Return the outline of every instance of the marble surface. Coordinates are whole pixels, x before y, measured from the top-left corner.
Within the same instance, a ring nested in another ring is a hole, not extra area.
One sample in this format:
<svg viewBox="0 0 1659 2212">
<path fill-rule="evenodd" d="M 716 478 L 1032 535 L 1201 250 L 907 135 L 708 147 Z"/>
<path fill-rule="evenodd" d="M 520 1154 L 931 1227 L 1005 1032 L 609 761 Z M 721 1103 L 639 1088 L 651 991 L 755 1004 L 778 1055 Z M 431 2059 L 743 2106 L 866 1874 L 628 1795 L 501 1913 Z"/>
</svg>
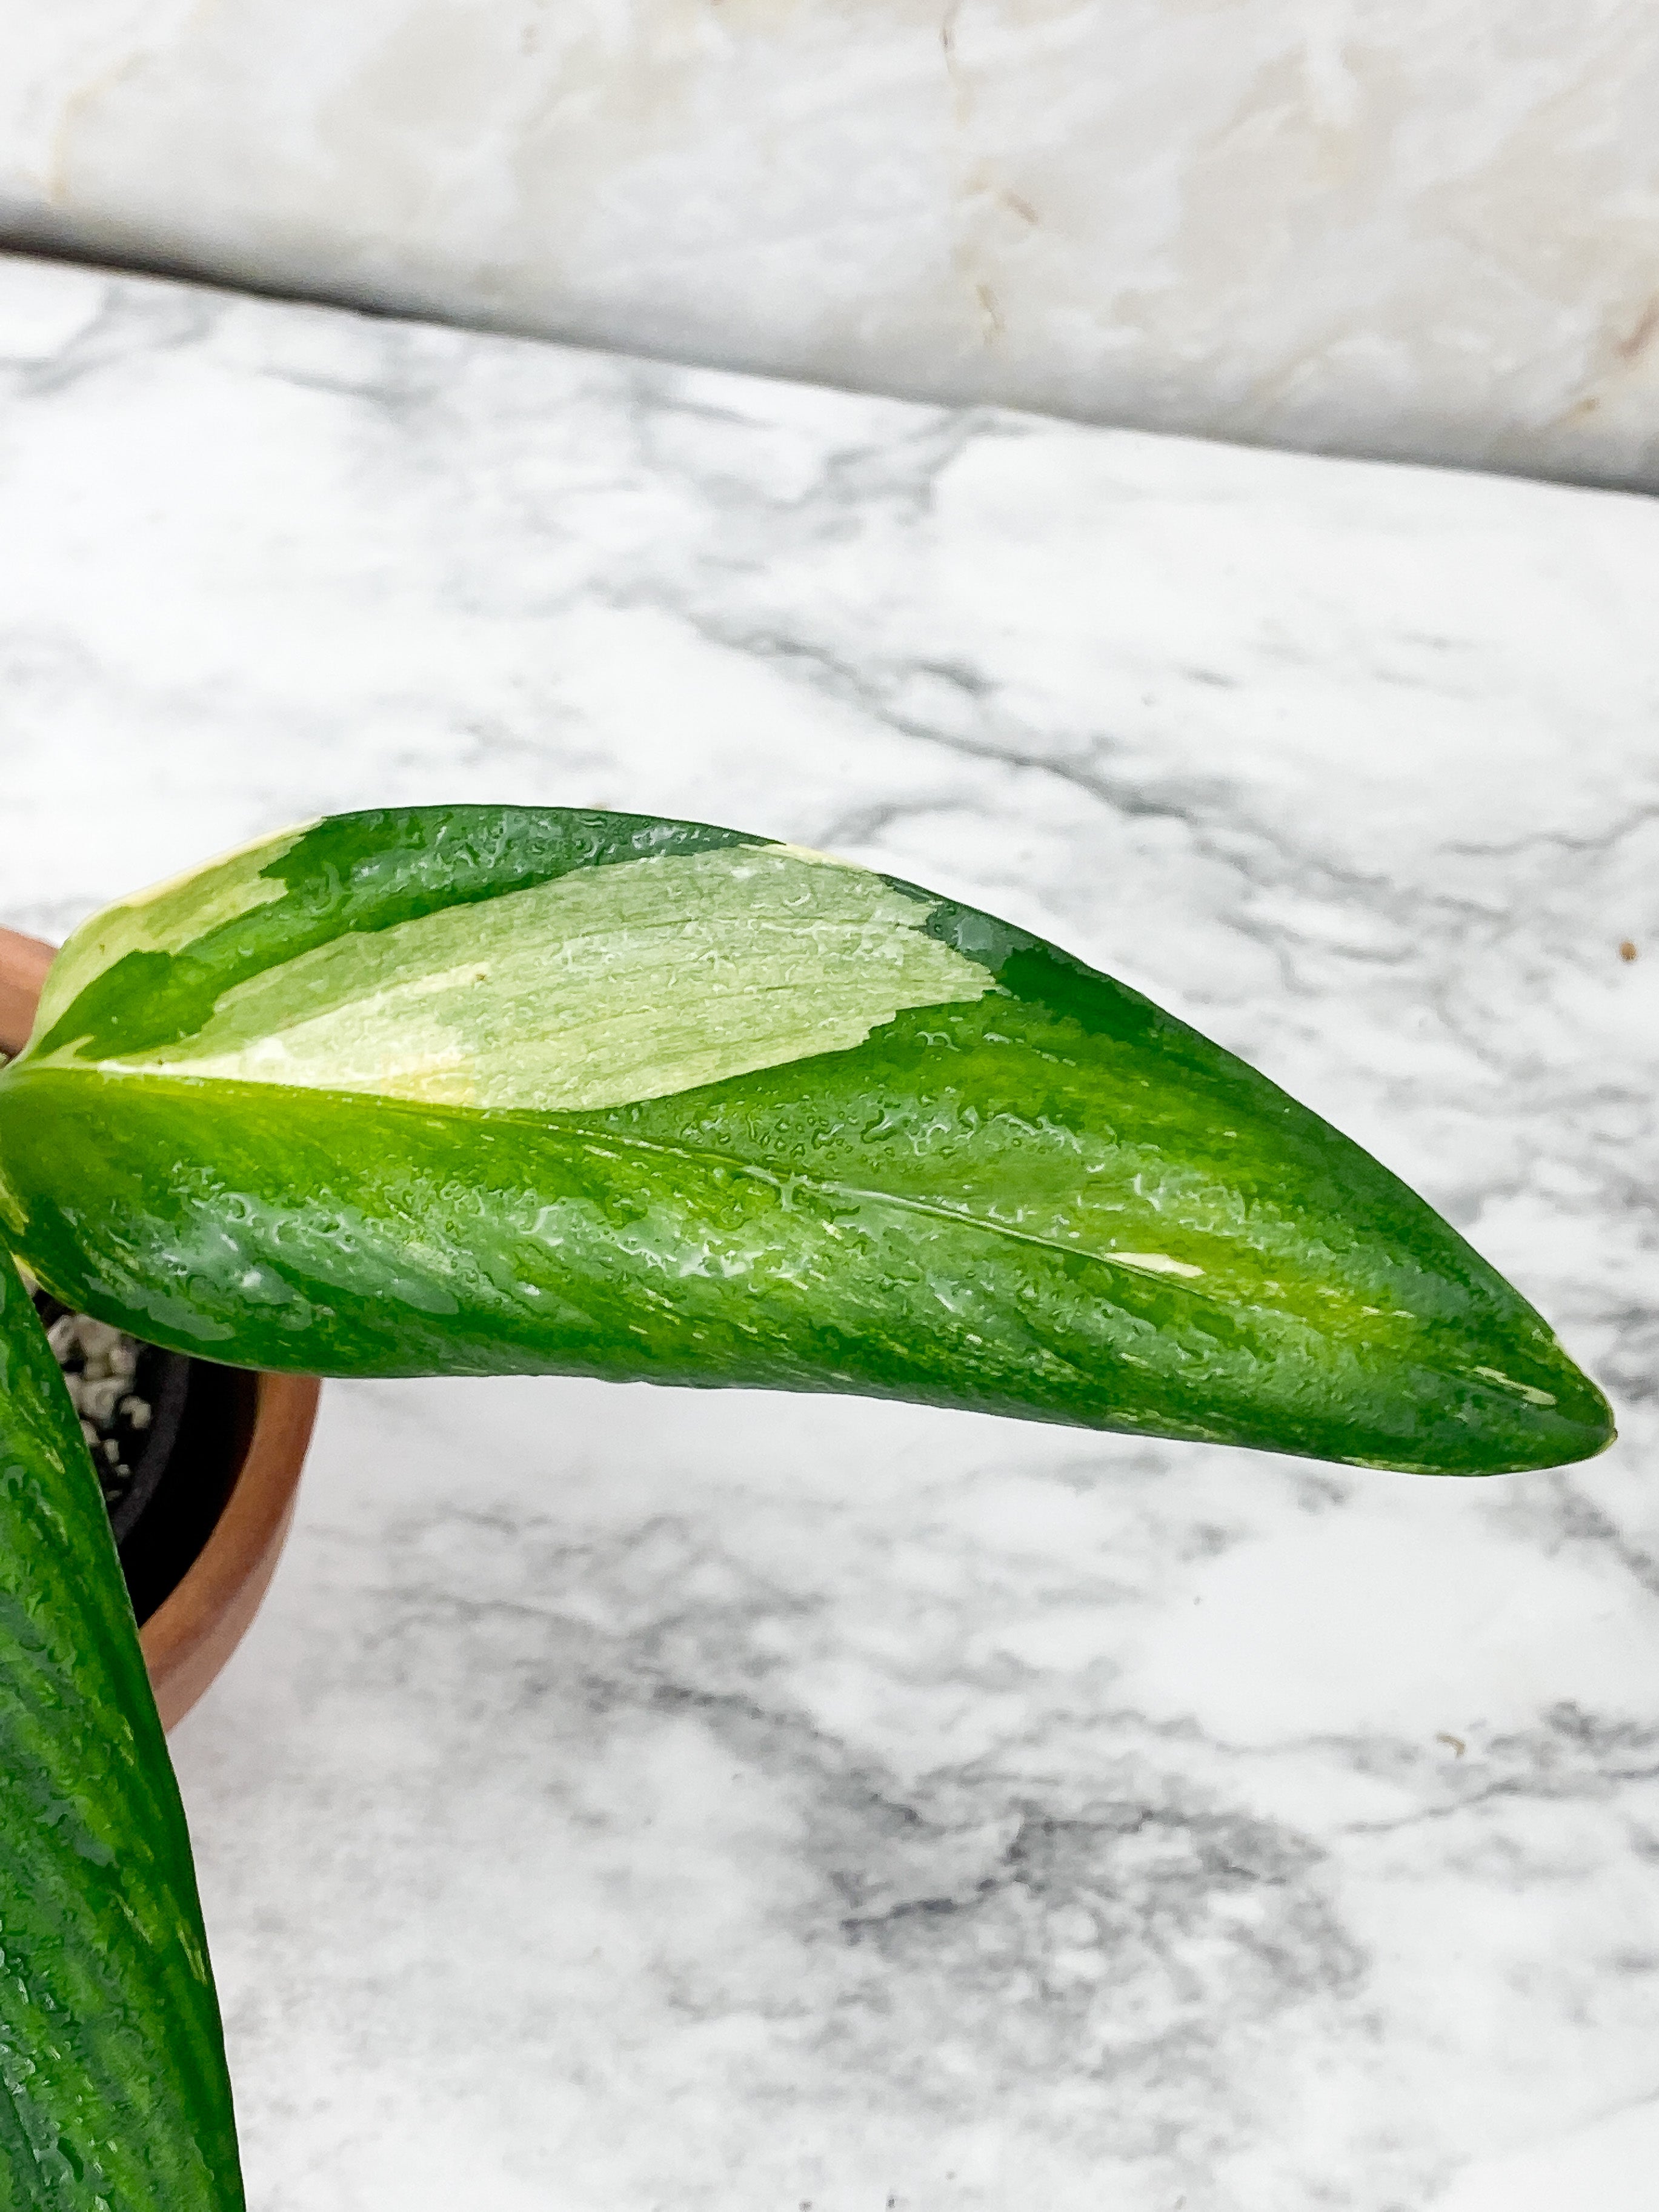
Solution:
<svg viewBox="0 0 1659 2212">
<path fill-rule="evenodd" d="M 998 400 L 1105 422 L 1329 450 L 1429 459 L 1659 486 L 1659 12 L 1643 0 L 0 0 L 0 236 L 333 298 L 940 401 Z"/>
<path fill-rule="evenodd" d="M 1462 1486 L 861 1403 L 531 1382 L 330 1387 L 291 1550 L 248 1644 L 175 1740 L 227 2011 L 254 2206 L 264 2212 L 1645 2212 L 1659 2152 L 1659 633 L 1651 619 L 1659 509 L 1638 498 L 951 412 L 20 263 L 0 266 L 0 729 L 7 819 L 0 912 L 54 933 L 112 895 L 316 809 L 460 797 L 617 804 L 723 820 L 838 849 L 1010 914 L 1121 975 L 1257 1061 L 1419 1184 L 1535 1298 L 1616 1400 L 1623 1441 L 1588 1468 Z"/>
</svg>

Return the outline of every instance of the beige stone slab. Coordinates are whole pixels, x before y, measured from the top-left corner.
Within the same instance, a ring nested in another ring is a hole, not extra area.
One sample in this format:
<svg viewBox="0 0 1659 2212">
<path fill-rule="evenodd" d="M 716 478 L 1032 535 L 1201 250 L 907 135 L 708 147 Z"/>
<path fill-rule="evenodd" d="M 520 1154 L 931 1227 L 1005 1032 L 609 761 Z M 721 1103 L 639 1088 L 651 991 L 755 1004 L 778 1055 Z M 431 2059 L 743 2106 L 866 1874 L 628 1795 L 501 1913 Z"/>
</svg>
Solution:
<svg viewBox="0 0 1659 2212">
<path fill-rule="evenodd" d="M 0 235 L 325 297 L 934 400 L 994 399 L 1094 421 L 1638 484 L 1659 483 L 1659 12 L 1635 0 L 1565 8 L 1547 0 L 75 0 L 47 9 L 0 0 Z"/>
</svg>

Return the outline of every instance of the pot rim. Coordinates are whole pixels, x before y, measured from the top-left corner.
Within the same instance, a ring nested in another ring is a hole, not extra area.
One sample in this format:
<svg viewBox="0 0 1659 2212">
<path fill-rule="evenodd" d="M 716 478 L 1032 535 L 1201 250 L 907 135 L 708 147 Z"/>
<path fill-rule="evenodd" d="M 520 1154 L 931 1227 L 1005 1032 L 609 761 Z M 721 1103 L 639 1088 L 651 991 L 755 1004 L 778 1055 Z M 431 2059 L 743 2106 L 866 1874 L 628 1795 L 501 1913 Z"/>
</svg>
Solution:
<svg viewBox="0 0 1659 2212">
<path fill-rule="evenodd" d="M 200 1552 L 139 1631 L 140 1643 L 163 1726 L 172 1729 L 215 1680 L 251 1624 L 267 1589 L 292 1522 L 299 1482 L 316 1414 L 321 1384 L 315 1376 L 242 1369 L 233 1370 L 252 1400 L 245 1445 L 237 1462 L 227 1498 Z M 22 933 L 0 927 L 0 1052 L 21 1051 L 33 1022 L 33 1009 L 57 948 Z"/>
<path fill-rule="evenodd" d="M 316 1376 L 237 1370 L 253 1395 L 252 1429 L 228 1498 L 201 1552 L 140 1630 L 140 1642 L 164 1726 L 172 1729 L 215 1680 L 251 1625 L 270 1584 L 290 1528 L 322 1385 Z"/>
</svg>

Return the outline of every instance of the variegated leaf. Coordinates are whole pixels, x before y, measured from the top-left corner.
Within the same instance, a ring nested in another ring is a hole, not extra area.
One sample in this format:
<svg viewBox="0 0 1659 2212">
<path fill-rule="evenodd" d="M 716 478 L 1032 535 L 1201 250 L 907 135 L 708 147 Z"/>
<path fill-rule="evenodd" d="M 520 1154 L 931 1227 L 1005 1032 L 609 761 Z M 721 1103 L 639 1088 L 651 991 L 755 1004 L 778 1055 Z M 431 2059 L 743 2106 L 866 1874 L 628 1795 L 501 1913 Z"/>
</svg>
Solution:
<svg viewBox="0 0 1659 2212">
<path fill-rule="evenodd" d="M 1522 1297 L 1397 1179 L 1261 1076 L 1130 990 L 1023 932 L 904 884 L 799 848 L 690 823 L 573 811 L 474 807 L 364 813 L 285 833 L 112 909 L 76 933 L 52 970 L 30 1051 L 0 1078 L 0 1206 L 19 1247 L 58 1294 L 166 1343 L 236 1361 L 342 1374 L 533 1371 L 866 1393 L 1426 1471 L 1486 1472 L 1579 1459 L 1609 1438 L 1607 1408 Z"/>
<path fill-rule="evenodd" d="M 43 2212 L 236 2212 L 243 2203 L 221 2033 L 185 1823 L 100 1491 L 62 1378 L 28 1297 L 8 1259 L 0 1254 L 0 2204 Z"/>
</svg>

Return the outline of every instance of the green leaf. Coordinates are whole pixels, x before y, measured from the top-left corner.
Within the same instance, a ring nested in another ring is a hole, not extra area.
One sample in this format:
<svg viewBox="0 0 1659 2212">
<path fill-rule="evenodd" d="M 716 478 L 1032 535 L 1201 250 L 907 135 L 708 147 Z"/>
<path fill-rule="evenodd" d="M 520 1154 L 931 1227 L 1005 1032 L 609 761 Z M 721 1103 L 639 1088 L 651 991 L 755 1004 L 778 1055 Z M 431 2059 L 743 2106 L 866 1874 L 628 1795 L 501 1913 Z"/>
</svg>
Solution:
<svg viewBox="0 0 1659 2212">
<path fill-rule="evenodd" d="M 53 2212 L 232 2212 L 243 2203 L 222 2039 L 185 1822 L 97 1480 L 64 1383 L 28 1296 L 7 1258 L 0 1254 L 0 2203 Z"/>
<path fill-rule="evenodd" d="M 528 1371 L 862 1393 L 1431 1472 L 1487 1473 L 1581 1459 L 1610 1440 L 1607 1407 L 1522 1298 L 1396 1178 L 1257 1073 L 1123 986 L 1022 932 L 907 884 L 787 846 L 692 824 L 569 811 L 453 807 L 344 817 L 283 835 L 111 910 L 76 934 L 52 971 L 32 1049 L 0 1075 L 0 1207 L 32 1266 L 58 1294 L 163 1342 L 240 1362 L 342 1374 Z"/>
</svg>

